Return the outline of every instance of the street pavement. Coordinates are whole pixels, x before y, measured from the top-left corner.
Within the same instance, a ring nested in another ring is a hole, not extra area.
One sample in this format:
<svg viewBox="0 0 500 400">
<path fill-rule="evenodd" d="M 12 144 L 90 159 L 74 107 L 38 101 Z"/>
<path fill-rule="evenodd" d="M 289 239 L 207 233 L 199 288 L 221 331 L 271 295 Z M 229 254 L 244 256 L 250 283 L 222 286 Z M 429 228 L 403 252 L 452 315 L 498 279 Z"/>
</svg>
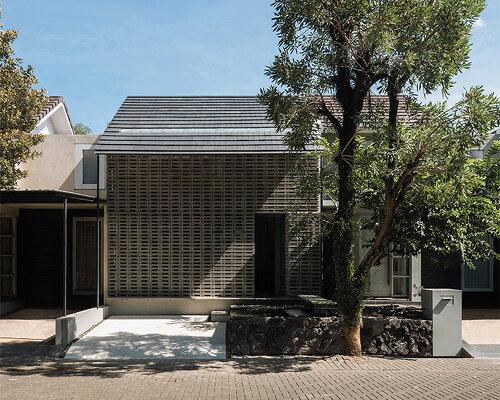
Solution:
<svg viewBox="0 0 500 400">
<path fill-rule="evenodd" d="M 500 399 L 500 359 L 430 358 L 426 359 L 375 357 L 352 358 L 340 356 L 329 357 L 244 357 L 225 360 L 154 360 L 74 361 L 62 359 L 31 359 L 5 358 L 0 361 L 0 399 L 155 399 L 252 399 Z"/>
</svg>

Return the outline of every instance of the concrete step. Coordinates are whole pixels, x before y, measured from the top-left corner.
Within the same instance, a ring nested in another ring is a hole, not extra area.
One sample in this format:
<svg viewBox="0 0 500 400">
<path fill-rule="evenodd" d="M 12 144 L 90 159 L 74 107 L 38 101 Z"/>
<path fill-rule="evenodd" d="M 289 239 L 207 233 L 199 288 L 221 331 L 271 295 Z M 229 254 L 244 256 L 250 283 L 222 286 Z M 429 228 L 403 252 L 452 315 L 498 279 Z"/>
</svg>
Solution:
<svg viewBox="0 0 500 400">
<path fill-rule="evenodd" d="M 500 359 L 500 344 L 470 344 L 462 340 L 462 346 L 463 344 L 462 350 L 465 355 L 474 358 L 484 359 L 487 358 Z"/>
<path fill-rule="evenodd" d="M 219 311 L 215 310 L 211 312 L 210 319 L 211 322 L 225 322 L 229 321 L 230 317 L 228 312 L 226 311 Z"/>
</svg>

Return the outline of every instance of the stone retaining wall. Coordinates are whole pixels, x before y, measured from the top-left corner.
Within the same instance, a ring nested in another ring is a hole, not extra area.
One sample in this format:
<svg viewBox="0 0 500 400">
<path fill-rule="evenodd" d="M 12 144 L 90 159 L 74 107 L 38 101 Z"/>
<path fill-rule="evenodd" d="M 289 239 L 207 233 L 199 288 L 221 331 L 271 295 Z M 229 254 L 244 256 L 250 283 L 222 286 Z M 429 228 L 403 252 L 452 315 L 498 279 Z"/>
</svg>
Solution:
<svg viewBox="0 0 500 400">
<path fill-rule="evenodd" d="M 342 354 L 344 350 L 344 336 L 340 316 L 326 317 L 240 317 L 232 318 L 227 324 L 227 336 L 228 352 L 233 355 L 275 355 L 279 354 L 298 355 L 323 355 Z M 426 357 L 432 356 L 432 326 L 431 321 L 420 319 L 412 319 L 393 317 L 380 317 L 364 316 L 363 321 L 363 326 L 361 330 L 361 339 L 363 351 L 367 354 L 415 356 Z"/>
</svg>

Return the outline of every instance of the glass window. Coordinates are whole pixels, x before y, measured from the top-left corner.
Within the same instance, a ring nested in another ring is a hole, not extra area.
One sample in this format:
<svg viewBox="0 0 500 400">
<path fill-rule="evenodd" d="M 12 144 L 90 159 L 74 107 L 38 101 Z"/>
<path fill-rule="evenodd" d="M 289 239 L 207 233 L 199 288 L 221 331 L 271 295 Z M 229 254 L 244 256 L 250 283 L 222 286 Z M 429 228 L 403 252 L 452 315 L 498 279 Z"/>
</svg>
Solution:
<svg viewBox="0 0 500 400">
<path fill-rule="evenodd" d="M 493 257 L 487 260 L 477 260 L 473 263 L 475 267 L 473 270 L 468 265 L 462 264 L 462 290 L 467 291 L 493 291 Z M 490 236 L 488 240 L 491 246 L 493 246 L 493 240 Z"/>
<path fill-rule="evenodd" d="M 97 184 L 97 157 L 94 150 L 83 150 L 83 184 Z"/>
<path fill-rule="evenodd" d="M 96 284 L 97 280 L 96 271 L 97 238 L 96 225 L 96 221 L 90 218 L 76 218 L 72 221 L 74 225 L 73 230 L 73 253 L 73 292 L 76 294 L 88 294 L 96 292 Z M 100 281 L 100 291 L 102 294 L 103 286 L 103 253 L 102 249 L 103 245 L 102 224 L 102 220 L 100 223 Z"/>
<path fill-rule="evenodd" d="M 408 297 L 410 294 L 410 266 L 408 258 L 394 255 L 392 257 L 392 295 L 396 297 Z"/>
<path fill-rule="evenodd" d="M 11 297 L 15 295 L 15 288 L 16 286 L 15 281 L 16 276 L 15 265 L 15 241 L 14 222 L 14 218 L 10 217 L 1 217 L 0 220 L 0 293 L 1 297 Z"/>
<path fill-rule="evenodd" d="M 13 233 L 12 219 L 10 218 L 1 218 L 0 229 L 0 235 L 12 235 Z"/>
</svg>

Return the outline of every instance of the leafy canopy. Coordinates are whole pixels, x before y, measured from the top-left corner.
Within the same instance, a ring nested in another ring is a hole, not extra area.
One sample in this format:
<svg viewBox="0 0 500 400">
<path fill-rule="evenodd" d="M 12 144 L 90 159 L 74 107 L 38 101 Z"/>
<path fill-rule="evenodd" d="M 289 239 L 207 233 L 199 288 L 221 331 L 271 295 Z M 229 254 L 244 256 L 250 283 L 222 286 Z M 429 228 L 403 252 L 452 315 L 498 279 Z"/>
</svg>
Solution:
<svg viewBox="0 0 500 400">
<path fill-rule="evenodd" d="M 499 257 L 485 240 L 485 235 L 500 237 L 500 142 L 492 141 L 483 158 L 471 158 L 471 148 L 483 148 L 491 130 L 499 121 L 499 102 L 495 96 L 484 94 L 481 88 L 474 88 L 464 94 L 464 99 L 448 109 L 446 103 L 422 105 L 406 98 L 406 108 L 409 116 L 405 120 L 399 119 L 395 131 L 389 127 L 383 111 L 375 111 L 364 119 L 364 133 L 357 137 L 358 144 L 353 161 L 357 204 L 360 209 L 371 210 L 370 215 L 359 219 L 360 229 L 378 233 L 386 213 L 386 182 L 392 177 L 396 177 L 394 187 L 406 185 L 405 191 L 400 190 L 395 197 L 394 212 L 391 228 L 387 233 L 387 242 L 393 244 L 382 255 L 394 250 L 408 254 L 415 254 L 424 250 L 434 255 L 443 254 L 460 254 L 463 261 L 472 267 L 475 259 L 483 259 L 491 256 Z M 338 170 L 334 161 L 338 154 L 338 148 L 322 138 L 319 149 L 314 154 L 322 156 L 324 168 L 314 179 L 317 184 L 308 183 L 309 195 L 316 195 L 320 192 L 338 202 Z M 372 246 L 377 238 L 376 233 L 366 245 Z"/>
<path fill-rule="evenodd" d="M 459 251 L 465 262 L 492 255 L 493 251 L 484 240 L 485 233 L 499 237 L 498 168 L 497 155 L 498 145 L 494 144 L 483 160 L 470 159 L 470 149 L 484 144 L 489 131 L 499 125 L 498 99 L 479 88 L 469 90 L 462 101 L 451 107 L 446 104 L 418 104 L 413 91 L 428 93 L 440 89 L 446 94 L 456 74 L 469 67 L 470 29 L 486 5 L 481 0 L 278 0 L 273 3 L 275 9 L 274 28 L 279 38 L 279 53 L 265 72 L 276 85 L 261 91 L 260 96 L 278 130 L 284 132 L 287 145 L 291 150 L 300 150 L 321 136 L 323 167 L 321 174 L 300 179 L 315 197 L 319 191 L 338 202 L 337 222 L 353 221 L 349 213 L 353 206 L 371 211 L 370 217 L 359 222 L 361 227 L 374 233 L 368 254 L 357 270 L 349 265 L 349 259 L 339 261 L 347 271 L 347 281 L 361 287 L 369 269 L 392 250 L 414 253 L 426 249 L 448 254 Z M 386 100 L 382 103 L 370 95 L 374 92 L 386 94 Z M 352 240 L 349 229 L 341 228 L 348 234 L 342 239 Z M 402 119 L 400 111 L 406 111 L 408 117 Z"/>
<path fill-rule="evenodd" d="M 22 59 L 14 56 L 12 44 L 17 37 L 17 30 L 3 30 L 0 23 L 0 189 L 15 189 L 18 179 L 28 176 L 28 172 L 21 169 L 19 164 L 41 154 L 31 148 L 43 140 L 42 135 L 25 135 L 36 127 L 37 117 L 46 102 L 44 89 L 38 90 L 33 87 L 38 82 L 30 65 L 25 69 L 22 65 Z"/>
<path fill-rule="evenodd" d="M 74 134 L 81 135 L 90 134 L 93 132 L 91 128 L 81 122 L 76 122 L 78 123 L 75 123 L 73 128 L 74 130 Z"/>
</svg>

